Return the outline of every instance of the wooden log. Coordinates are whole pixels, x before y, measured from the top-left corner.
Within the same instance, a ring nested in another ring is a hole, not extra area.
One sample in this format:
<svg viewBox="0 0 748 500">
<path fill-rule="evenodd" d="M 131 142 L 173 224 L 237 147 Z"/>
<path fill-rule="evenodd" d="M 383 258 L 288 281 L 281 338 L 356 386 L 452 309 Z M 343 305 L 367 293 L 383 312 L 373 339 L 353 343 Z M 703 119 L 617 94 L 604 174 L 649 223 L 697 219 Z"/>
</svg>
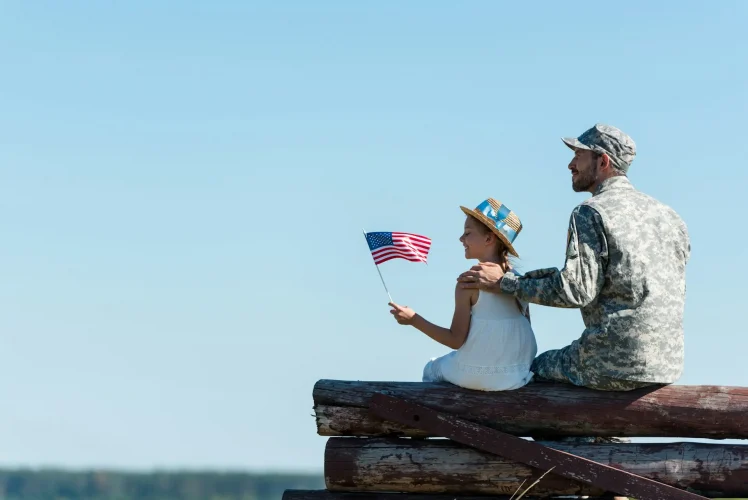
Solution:
<svg viewBox="0 0 748 500">
<path fill-rule="evenodd" d="M 409 400 L 430 408 L 454 414 L 480 424 L 519 436 L 542 435 L 548 437 L 569 436 L 668 437 L 685 438 L 748 439 L 748 388 L 716 386 L 660 386 L 625 392 L 596 391 L 565 384 L 532 383 L 518 390 L 489 393 L 464 389 L 448 384 L 405 382 L 361 382 L 322 380 L 315 385 L 313 393 L 319 435 L 331 436 L 380 436 L 395 435 L 415 437 L 424 436 L 424 432 L 384 421 L 369 414 L 367 407 L 372 395 L 379 392 Z"/>
<path fill-rule="evenodd" d="M 357 492 L 332 492 L 328 490 L 286 490 L 281 500 L 510 500 L 510 496 L 478 496 L 432 495 L 399 493 L 371 492 L 367 493 Z M 529 499 L 534 498 L 527 495 L 523 499 Z"/>
<path fill-rule="evenodd" d="M 324 436 L 393 436 L 426 437 L 429 433 L 393 422 L 374 417 L 367 408 L 339 406 L 315 405 L 315 412 L 317 423 L 318 434 Z"/>
<path fill-rule="evenodd" d="M 420 440 L 397 438 L 330 438 L 325 453 L 325 479 L 327 488 L 332 491 L 390 491 L 420 494 L 445 494 L 512 495 L 524 480 L 528 486 L 542 474 L 537 469 L 443 439 Z M 576 455 L 672 486 L 712 497 L 748 497 L 748 446 L 704 443 L 682 443 L 572 444 L 557 442 L 543 442 L 546 446 Z M 601 489 L 555 475 L 551 472 L 530 491 L 534 495 L 604 495 Z"/>
<path fill-rule="evenodd" d="M 393 493 L 381 492 L 335 492 L 327 490 L 286 490 L 282 496 L 282 500 L 511 500 L 511 496 L 480 495 L 428 494 Z M 611 496 L 595 497 L 586 497 L 585 495 L 584 500 L 629 500 L 625 497 L 615 497 Z M 522 497 L 527 500 L 531 500 L 541 498 L 532 496 L 529 493 Z M 568 496 L 564 498 L 570 500 Z"/>
<path fill-rule="evenodd" d="M 398 422 L 405 425 L 412 423 L 418 428 L 444 437 L 461 444 L 539 469 L 546 474 L 552 470 L 554 474 L 569 479 L 583 482 L 591 486 L 624 495 L 662 500 L 708 500 L 706 497 L 570 453 L 548 447 L 540 443 L 520 438 L 467 420 L 448 413 L 438 411 L 395 397 L 380 393 L 372 396 L 369 408 L 373 413 L 381 418 Z"/>
</svg>

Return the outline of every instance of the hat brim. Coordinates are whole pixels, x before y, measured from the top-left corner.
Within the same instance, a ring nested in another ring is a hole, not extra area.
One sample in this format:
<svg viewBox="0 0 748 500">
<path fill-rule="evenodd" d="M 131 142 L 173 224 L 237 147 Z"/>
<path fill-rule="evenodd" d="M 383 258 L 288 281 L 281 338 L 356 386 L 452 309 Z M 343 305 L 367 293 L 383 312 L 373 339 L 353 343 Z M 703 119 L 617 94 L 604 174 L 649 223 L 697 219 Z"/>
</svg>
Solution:
<svg viewBox="0 0 748 500">
<path fill-rule="evenodd" d="M 582 143 L 576 138 L 562 138 L 562 140 L 570 149 L 574 150 L 581 149 L 586 150 L 590 150 L 592 149 Z"/>
<path fill-rule="evenodd" d="M 507 248 L 510 254 L 516 257 L 520 256 L 506 237 L 493 226 L 493 222 L 481 213 L 463 206 L 459 206 L 465 214 L 474 218 L 488 227 L 502 242 Z"/>
</svg>

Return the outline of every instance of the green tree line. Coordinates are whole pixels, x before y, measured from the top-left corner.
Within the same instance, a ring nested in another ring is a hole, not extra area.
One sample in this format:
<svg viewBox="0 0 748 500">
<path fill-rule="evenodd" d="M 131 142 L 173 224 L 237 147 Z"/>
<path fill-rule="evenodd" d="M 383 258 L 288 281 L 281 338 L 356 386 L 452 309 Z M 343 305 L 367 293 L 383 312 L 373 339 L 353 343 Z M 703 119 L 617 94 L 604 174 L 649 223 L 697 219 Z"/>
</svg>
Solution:
<svg viewBox="0 0 748 500">
<path fill-rule="evenodd" d="M 83 471 L 8 469 L 0 471 L 0 500 L 188 500 L 280 500 L 284 489 L 324 489 L 323 475 L 281 474 L 259 474 L 236 472 L 161 472 L 139 473 L 111 471 Z"/>
</svg>

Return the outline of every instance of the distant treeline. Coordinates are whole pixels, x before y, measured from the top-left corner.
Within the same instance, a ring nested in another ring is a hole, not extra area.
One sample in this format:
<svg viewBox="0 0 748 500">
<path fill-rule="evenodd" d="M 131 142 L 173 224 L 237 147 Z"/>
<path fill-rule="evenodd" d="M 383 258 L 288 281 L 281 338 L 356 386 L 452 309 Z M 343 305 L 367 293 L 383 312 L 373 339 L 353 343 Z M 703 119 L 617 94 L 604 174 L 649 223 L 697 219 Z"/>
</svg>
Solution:
<svg viewBox="0 0 748 500">
<path fill-rule="evenodd" d="M 54 470 L 0 470 L 0 500 L 213 500 L 279 500 L 284 489 L 324 489 L 323 475 L 269 474 L 202 472 L 167 472 L 137 473 L 110 471 L 95 471 L 85 472 Z"/>
</svg>

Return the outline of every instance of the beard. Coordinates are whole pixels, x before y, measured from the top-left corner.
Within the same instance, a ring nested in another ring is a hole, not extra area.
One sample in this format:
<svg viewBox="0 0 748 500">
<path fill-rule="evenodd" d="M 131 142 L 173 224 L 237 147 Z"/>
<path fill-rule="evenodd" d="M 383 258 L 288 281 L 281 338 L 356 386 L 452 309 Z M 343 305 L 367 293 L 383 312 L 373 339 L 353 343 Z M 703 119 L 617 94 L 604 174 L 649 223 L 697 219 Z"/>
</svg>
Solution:
<svg viewBox="0 0 748 500">
<path fill-rule="evenodd" d="M 582 192 L 589 191 L 591 187 L 595 184 L 595 180 L 597 176 L 597 168 L 596 166 L 584 173 L 578 171 L 577 175 L 575 180 L 572 180 L 572 187 L 575 192 Z"/>
</svg>

